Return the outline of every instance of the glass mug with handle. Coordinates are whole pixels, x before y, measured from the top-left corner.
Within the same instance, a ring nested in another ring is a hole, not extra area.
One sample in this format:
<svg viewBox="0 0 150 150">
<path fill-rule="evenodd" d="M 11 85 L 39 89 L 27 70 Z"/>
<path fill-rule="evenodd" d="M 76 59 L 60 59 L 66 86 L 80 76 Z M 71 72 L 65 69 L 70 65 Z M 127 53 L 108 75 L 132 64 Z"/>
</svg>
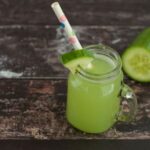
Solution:
<svg viewBox="0 0 150 150">
<path fill-rule="evenodd" d="M 83 69 L 81 66 L 78 66 L 75 74 L 70 73 L 69 76 L 68 81 L 67 104 L 66 113 L 68 122 L 76 128 L 82 131 L 89 133 L 100 133 L 105 131 L 112 127 L 117 121 L 121 121 L 128 122 L 134 119 L 137 109 L 137 102 L 136 97 L 131 88 L 130 88 L 125 84 L 123 82 L 123 73 L 121 69 L 122 66 L 120 57 L 118 53 L 111 48 L 102 44 L 94 45 L 84 48 L 91 53 L 93 58 L 94 58 L 92 62 L 88 64 L 86 68 Z"/>
</svg>

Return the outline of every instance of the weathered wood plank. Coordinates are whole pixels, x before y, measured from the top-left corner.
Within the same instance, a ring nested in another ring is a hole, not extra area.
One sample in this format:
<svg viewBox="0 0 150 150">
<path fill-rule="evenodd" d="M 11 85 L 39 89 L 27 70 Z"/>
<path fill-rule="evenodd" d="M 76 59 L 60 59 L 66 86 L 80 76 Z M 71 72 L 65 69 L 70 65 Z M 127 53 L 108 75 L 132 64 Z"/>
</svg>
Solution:
<svg viewBox="0 0 150 150">
<path fill-rule="evenodd" d="M 71 49 L 71 48 L 64 36 L 57 27 L 53 26 L 25 26 L 15 25 L 13 26 L 0 26 L 0 77 L 6 76 L 3 71 L 9 71 L 13 73 L 21 73 L 23 77 L 47 77 L 56 76 L 54 77 L 66 76 L 67 71 L 60 63 L 58 57 L 60 54 Z M 96 44 L 102 42 L 102 43 L 110 45 L 120 53 L 124 50 L 127 46 L 144 27 L 140 26 L 108 26 L 74 26 L 82 45 Z M 12 75 L 12 77 L 17 77 L 17 75 Z"/>
<path fill-rule="evenodd" d="M 148 0 L 132 0 L 128 1 L 120 0 L 86 0 L 62 1 L 60 0 L 62 6 L 71 23 L 71 24 L 76 25 L 150 25 L 150 21 L 149 17 L 150 13 L 149 4 L 150 6 L 150 1 Z M 36 24 L 56 25 L 58 22 L 55 16 L 50 7 L 50 4 L 55 0 L 1 0 L 0 7 L 0 24 Z M 88 15 L 88 19 L 86 19 L 87 17 Z"/>
<path fill-rule="evenodd" d="M 139 108 L 137 116 L 136 121 L 130 124 L 124 124 L 122 123 L 118 124 L 107 132 L 102 134 L 86 134 L 82 132 L 75 129 L 67 123 L 65 115 L 66 101 L 66 79 L 40 80 L 16 80 L 13 79 L 9 80 L 0 80 L 0 87 L 1 90 L 0 95 L 0 139 L 150 139 L 150 93 L 148 92 L 150 89 L 150 84 L 144 84 L 136 83 L 132 81 L 126 81 L 134 90 L 138 98 Z"/>
</svg>

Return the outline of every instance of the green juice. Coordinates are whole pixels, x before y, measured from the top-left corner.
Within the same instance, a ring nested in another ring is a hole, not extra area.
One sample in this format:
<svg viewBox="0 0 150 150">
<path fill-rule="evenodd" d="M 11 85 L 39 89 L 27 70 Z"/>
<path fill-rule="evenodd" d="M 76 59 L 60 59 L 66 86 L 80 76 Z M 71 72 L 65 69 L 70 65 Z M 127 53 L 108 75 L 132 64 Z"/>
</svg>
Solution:
<svg viewBox="0 0 150 150">
<path fill-rule="evenodd" d="M 120 68 L 120 72 L 114 77 L 109 77 L 104 80 L 100 80 L 100 81 L 87 78 L 79 73 L 73 74 L 71 73 L 69 74 L 68 83 L 67 108 L 67 113 L 66 111 L 68 121 L 75 127 L 83 131 L 90 133 L 98 133 L 103 132 L 110 128 L 116 121 L 117 113 L 119 112 L 120 106 L 120 98 L 121 82 L 123 79 L 123 75 L 121 70 Z M 112 59 L 105 55 L 97 55 L 93 61 L 84 68 L 84 71 L 88 74 L 96 76 L 100 76 L 106 74 L 110 74 L 108 73 L 113 71 L 116 66 L 116 62 L 112 60 Z"/>
</svg>

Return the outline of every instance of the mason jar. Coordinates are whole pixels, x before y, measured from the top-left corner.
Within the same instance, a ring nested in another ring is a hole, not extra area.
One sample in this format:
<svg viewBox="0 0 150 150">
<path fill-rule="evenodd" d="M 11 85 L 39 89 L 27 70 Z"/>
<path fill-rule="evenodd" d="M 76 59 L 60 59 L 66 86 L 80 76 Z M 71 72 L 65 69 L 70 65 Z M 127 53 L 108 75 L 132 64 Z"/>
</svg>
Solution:
<svg viewBox="0 0 150 150">
<path fill-rule="evenodd" d="M 123 81 L 123 76 L 121 60 L 119 55 L 116 51 L 111 48 L 107 46 L 102 44 L 92 45 L 84 48 L 91 53 L 93 58 L 92 63 L 88 63 L 87 68 L 82 68 L 81 66 L 77 66 L 76 73 L 73 74 L 70 72 L 68 79 L 67 103 L 66 114 L 68 122 L 73 126 L 78 129 L 85 132 L 90 133 L 100 133 L 105 131 L 112 127 L 117 121 L 121 121 L 128 122 L 134 119 L 136 113 L 137 107 L 137 102 L 136 97 L 131 88 L 128 87 Z"/>
</svg>

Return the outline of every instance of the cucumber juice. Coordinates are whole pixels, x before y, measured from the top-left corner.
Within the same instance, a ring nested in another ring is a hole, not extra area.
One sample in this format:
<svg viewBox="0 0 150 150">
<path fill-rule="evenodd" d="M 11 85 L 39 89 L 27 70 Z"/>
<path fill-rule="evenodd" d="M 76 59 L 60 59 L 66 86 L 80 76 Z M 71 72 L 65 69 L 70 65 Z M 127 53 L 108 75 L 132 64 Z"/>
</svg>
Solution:
<svg viewBox="0 0 150 150">
<path fill-rule="evenodd" d="M 77 69 L 77 71 L 75 74 L 69 73 L 68 83 L 67 104 L 67 111 L 66 113 L 68 121 L 75 127 L 83 131 L 90 133 L 98 133 L 103 132 L 110 128 L 116 122 L 116 118 L 120 108 L 120 97 L 121 83 L 123 79 L 123 74 L 121 70 L 121 62 L 119 57 L 114 51 L 110 51 L 106 49 L 101 51 L 99 47 L 89 47 L 89 50 L 93 52 L 93 56 L 94 58 L 86 67 Z"/>
</svg>

